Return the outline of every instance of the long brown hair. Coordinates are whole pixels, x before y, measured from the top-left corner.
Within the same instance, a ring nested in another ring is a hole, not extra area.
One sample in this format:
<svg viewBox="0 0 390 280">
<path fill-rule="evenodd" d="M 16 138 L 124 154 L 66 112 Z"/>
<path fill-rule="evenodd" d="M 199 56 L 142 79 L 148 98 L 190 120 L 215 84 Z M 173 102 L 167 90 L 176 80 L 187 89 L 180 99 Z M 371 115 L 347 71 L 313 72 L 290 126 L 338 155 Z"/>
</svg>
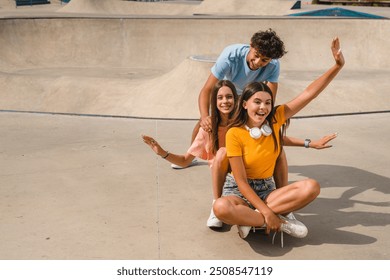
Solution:
<svg viewBox="0 0 390 280">
<path fill-rule="evenodd" d="M 221 122 L 221 116 L 220 112 L 217 107 L 217 97 L 219 89 L 225 86 L 229 87 L 233 93 L 234 101 L 234 108 L 230 114 L 229 119 L 232 117 L 237 107 L 237 103 L 238 97 L 236 89 L 234 85 L 231 81 L 227 80 L 220 80 L 215 84 L 211 94 L 210 107 L 211 113 L 211 117 L 212 131 L 210 136 L 211 140 L 211 152 L 215 155 L 219 148 L 218 128 Z"/>
<path fill-rule="evenodd" d="M 278 145 L 277 140 L 273 126 L 276 121 L 275 117 L 274 117 L 276 109 L 274 106 L 274 100 L 273 95 L 271 90 L 265 83 L 259 82 L 252 82 L 245 87 L 243 91 L 241 96 L 240 96 L 238 104 L 236 108 L 236 111 L 229 126 L 230 127 L 242 127 L 247 123 L 248 119 L 248 115 L 246 110 L 243 105 L 243 103 L 250 99 L 255 93 L 260 91 L 269 93 L 271 97 L 271 111 L 266 119 L 270 126 L 272 131 L 272 138 L 273 136 L 275 150 L 278 150 Z M 281 141 L 284 138 L 280 137 Z M 279 135 L 281 136 L 280 132 L 279 130 Z M 280 143 L 281 148 L 282 143 Z"/>
</svg>

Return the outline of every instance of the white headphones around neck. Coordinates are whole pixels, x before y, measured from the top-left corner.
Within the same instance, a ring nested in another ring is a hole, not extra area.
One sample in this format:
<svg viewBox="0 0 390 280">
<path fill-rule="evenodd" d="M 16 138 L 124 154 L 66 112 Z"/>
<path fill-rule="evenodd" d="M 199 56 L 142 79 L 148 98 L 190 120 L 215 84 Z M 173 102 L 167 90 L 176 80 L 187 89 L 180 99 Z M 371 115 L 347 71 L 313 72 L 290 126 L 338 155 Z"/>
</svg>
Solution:
<svg viewBox="0 0 390 280">
<path fill-rule="evenodd" d="M 270 126 L 267 124 L 265 124 L 260 128 L 257 127 L 249 128 L 246 124 L 245 127 L 249 132 L 250 136 L 254 139 L 259 139 L 262 135 L 267 136 L 268 136 L 272 134 L 272 130 Z"/>
</svg>

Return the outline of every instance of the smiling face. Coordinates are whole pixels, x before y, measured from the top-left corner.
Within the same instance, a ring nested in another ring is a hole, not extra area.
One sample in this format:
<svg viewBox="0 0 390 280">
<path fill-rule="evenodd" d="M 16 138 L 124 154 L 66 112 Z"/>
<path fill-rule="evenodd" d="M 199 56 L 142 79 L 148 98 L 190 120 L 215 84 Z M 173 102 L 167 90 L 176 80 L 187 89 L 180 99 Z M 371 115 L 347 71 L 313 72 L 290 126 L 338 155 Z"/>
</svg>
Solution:
<svg viewBox="0 0 390 280">
<path fill-rule="evenodd" d="M 271 95 L 267 92 L 263 91 L 257 91 L 246 101 L 243 102 L 243 106 L 246 110 L 248 115 L 247 125 L 252 128 L 253 127 L 260 127 L 266 120 L 266 118 L 270 113 L 272 109 L 272 99 Z"/>
<path fill-rule="evenodd" d="M 256 50 L 256 49 L 251 46 L 246 59 L 248 67 L 252 70 L 256 70 L 262 67 L 265 67 L 272 59 L 263 55 Z"/>
<path fill-rule="evenodd" d="M 221 115 L 229 116 L 229 114 L 233 111 L 235 103 L 234 96 L 232 90 L 227 86 L 222 86 L 218 91 L 216 101 L 217 99 L 217 108 L 220 112 Z"/>
</svg>

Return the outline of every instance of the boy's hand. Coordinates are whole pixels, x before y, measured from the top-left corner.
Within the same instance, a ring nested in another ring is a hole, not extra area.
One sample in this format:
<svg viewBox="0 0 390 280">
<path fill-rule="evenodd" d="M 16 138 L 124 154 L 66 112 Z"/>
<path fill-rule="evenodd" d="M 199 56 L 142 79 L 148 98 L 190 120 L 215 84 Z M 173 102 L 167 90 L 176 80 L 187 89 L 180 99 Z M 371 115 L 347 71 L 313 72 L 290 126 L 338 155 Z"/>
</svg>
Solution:
<svg viewBox="0 0 390 280">
<path fill-rule="evenodd" d="M 209 116 L 207 116 L 200 119 L 200 125 L 204 131 L 209 132 L 213 131 L 212 130 L 211 121 L 211 117 Z"/>
</svg>

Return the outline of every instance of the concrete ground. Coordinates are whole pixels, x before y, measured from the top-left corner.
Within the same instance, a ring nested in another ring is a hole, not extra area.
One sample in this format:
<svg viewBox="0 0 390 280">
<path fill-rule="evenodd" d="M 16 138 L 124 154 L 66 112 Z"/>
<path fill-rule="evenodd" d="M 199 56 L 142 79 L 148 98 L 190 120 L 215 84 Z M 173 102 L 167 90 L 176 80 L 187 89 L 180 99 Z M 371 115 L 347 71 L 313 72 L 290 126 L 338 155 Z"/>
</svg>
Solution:
<svg viewBox="0 0 390 280">
<path fill-rule="evenodd" d="M 10 1 L 0 0 L 0 8 L 0 134 L 0 260 L 59 259 L 136 259 L 168 260 L 245 259 L 296 260 L 317 259 L 388 260 L 390 243 L 390 159 L 388 139 L 390 134 L 389 117 L 389 56 L 388 20 L 327 19 L 288 19 L 284 17 L 198 17 L 185 14 L 177 16 L 119 16 L 103 10 L 114 11 L 118 6 L 99 6 L 99 17 L 65 12 L 59 2 L 52 6 L 15 8 L 8 5 Z M 225 226 L 219 231 L 211 230 L 205 226 L 211 205 L 211 179 L 206 162 L 183 170 L 173 170 L 168 163 L 156 156 L 141 140 L 141 133 L 153 136 L 169 151 L 179 153 L 186 152 L 197 114 L 196 98 L 211 64 L 188 59 L 192 55 L 216 55 L 223 46 L 234 41 L 246 42 L 254 32 L 267 26 L 275 28 L 286 43 L 289 53 L 283 60 L 278 102 L 283 102 L 298 92 L 331 63 L 328 53 L 330 40 L 336 32 L 344 43 L 347 62 L 345 69 L 326 92 L 300 115 L 312 117 L 294 119 L 288 131 L 291 136 L 316 139 L 334 131 L 339 133 L 332 148 L 320 151 L 301 148 L 286 147 L 289 166 L 289 180 L 293 181 L 308 177 L 317 179 L 322 187 L 320 196 L 310 205 L 295 214 L 309 227 L 309 235 L 301 240 L 285 235 L 284 248 L 271 244 L 271 237 L 259 232 L 251 233 L 246 240 L 239 239 L 235 226 Z M 72 0 L 73 4 L 87 9 L 91 3 L 87 0 Z M 213 26 L 231 36 L 224 36 L 204 26 Z"/>
<path fill-rule="evenodd" d="M 226 226 L 220 231 L 212 231 L 205 225 L 211 206 L 211 184 L 208 166 L 203 164 L 182 170 L 173 170 L 167 162 L 157 157 L 141 140 L 140 134 L 154 135 L 169 151 L 185 152 L 194 121 L 166 121 L 13 113 L 1 113 L 1 198 L 1 259 L 389 259 L 389 235 L 389 158 L 387 136 L 390 132 L 388 124 L 389 114 L 379 114 L 294 120 L 289 131 L 292 136 L 317 138 L 335 131 L 339 133 L 331 149 L 321 151 L 290 147 L 286 149 L 291 181 L 309 177 L 317 179 L 323 188 L 317 200 L 296 214 L 309 228 L 309 237 L 301 240 L 285 236 L 285 248 L 271 244 L 271 238 L 259 232 L 253 233 L 245 241 L 239 238 L 235 227 Z"/>
</svg>

